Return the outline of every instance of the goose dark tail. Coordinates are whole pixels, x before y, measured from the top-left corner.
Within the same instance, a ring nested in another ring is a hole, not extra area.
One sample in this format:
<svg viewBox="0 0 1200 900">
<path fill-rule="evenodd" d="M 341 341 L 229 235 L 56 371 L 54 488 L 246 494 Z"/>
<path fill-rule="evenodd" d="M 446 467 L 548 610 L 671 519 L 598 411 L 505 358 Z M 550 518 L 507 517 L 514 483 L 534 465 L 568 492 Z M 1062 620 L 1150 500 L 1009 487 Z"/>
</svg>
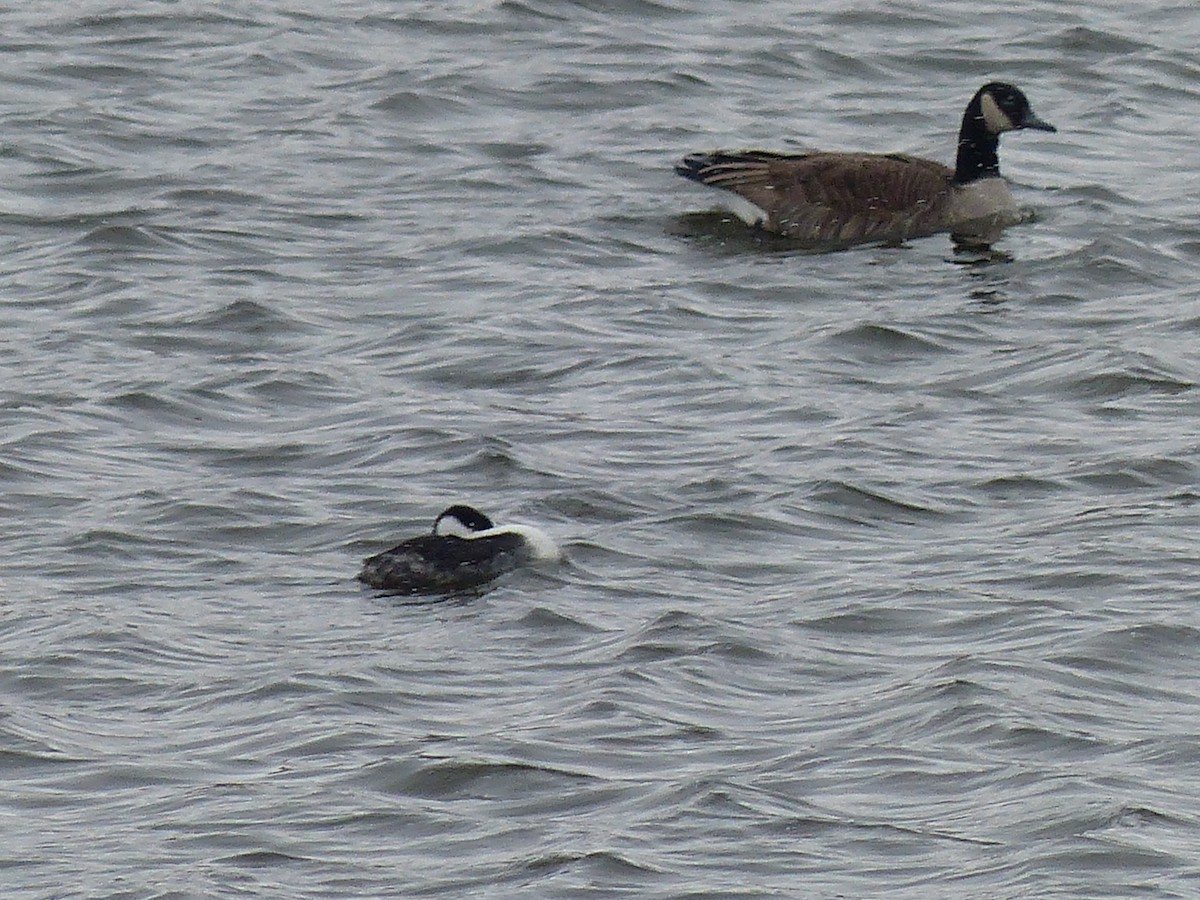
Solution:
<svg viewBox="0 0 1200 900">
<path fill-rule="evenodd" d="M 723 154 L 688 154 L 676 163 L 676 174 L 692 181 L 697 181 L 703 184 L 709 169 L 721 162 L 728 162 L 727 157 Z"/>
<path fill-rule="evenodd" d="M 702 184 L 705 183 L 705 173 L 715 164 L 721 161 L 723 157 L 719 154 L 701 153 L 694 153 L 686 156 L 674 165 L 675 174 Z"/>
<path fill-rule="evenodd" d="M 805 154 L 793 154 L 751 149 L 732 152 L 722 151 L 689 154 L 674 166 L 674 170 L 679 175 L 702 184 L 729 187 L 731 182 L 738 180 L 750 173 L 760 172 L 764 166 L 776 161 L 803 157 Z"/>
</svg>

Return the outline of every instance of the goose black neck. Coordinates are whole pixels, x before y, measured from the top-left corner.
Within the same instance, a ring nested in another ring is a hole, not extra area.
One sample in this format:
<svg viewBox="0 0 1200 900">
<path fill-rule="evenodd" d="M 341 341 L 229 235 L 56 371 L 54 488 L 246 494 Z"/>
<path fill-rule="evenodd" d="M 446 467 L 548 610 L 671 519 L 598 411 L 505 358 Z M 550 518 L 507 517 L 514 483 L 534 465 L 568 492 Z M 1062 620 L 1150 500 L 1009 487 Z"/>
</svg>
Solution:
<svg viewBox="0 0 1200 900">
<path fill-rule="evenodd" d="M 998 146 L 998 136 L 988 131 L 981 108 L 979 97 L 975 97 L 964 114 L 959 136 L 954 183 L 963 184 L 982 178 L 999 175 Z"/>
</svg>

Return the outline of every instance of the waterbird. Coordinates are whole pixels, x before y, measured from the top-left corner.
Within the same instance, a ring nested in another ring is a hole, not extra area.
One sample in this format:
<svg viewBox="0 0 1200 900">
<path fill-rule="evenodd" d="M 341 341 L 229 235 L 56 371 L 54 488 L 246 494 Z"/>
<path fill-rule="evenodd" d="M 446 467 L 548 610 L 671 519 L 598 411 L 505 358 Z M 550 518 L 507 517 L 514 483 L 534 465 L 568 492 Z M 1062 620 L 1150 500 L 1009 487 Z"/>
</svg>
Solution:
<svg viewBox="0 0 1200 900">
<path fill-rule="evenodd" d="M 561 554 L 555 542 L 544 531 L 529 525 L 496 526 L 488 516 L 468 505 L 454 504 L 438 515 L 430 533 L 407 539 L 391 549 L 365 559 L 358 580 L 376 589 L 407 594 L 450 593 L 483 585 L 521 566 L 555 559 Z"/>
<path fill-rule="evenodd" d="M 1057 128 L 1035 115 L 1024 93 L 1011 84 L 996 81 L 985 84 L 974 95 L 963 113 L 954 168 L 923 158 L 898 153 L 816 152 L 791 153 L 757 150 L 689 154 L 674 167 L 678 175 L 725 191 L 728 208 L 746 223 L 807 245 L 839 247 L 868 242 L 893 243 L 946 231 L 962 242 L 983 243 L 995 240 L 1003 228 L 1026 219 L 1000 173 L 998 158 L 999 136 L 1004 132 L 1027 129 L 1056 133 Z"/>
</svg>

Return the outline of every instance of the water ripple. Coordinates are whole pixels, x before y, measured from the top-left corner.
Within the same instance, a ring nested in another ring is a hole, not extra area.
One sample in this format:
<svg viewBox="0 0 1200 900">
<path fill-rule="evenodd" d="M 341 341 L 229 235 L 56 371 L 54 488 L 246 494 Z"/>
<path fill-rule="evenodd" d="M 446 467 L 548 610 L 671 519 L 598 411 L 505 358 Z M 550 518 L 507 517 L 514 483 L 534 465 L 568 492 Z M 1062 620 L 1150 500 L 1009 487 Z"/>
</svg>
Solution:
<svg viewBox="0 0 1200 900">
<path fill-rule="evenodd" d="M 13 820 L 0 861 L 12 896 L 49 896 L 102 884 L 134 896 L 444 896 L 448 894 L 675 897 L 892 896 L 1189 895 L 1195 892 L 1196 627 L 1195 274 L 1200 248 L 1187 161 L 1195 151 L 1195 14 L 1188 4 L 1088 11 L 1036 1 L 939 17 L 917 2 L 828 9 L 510 0 L 463 9 L 427 4 L 196 11 L 171 7 L 11 9 L 5 24 L 3 209 L 6 329 L 0 469 L 2 814 Z M 829 254 L 804 253 L 718 214 L 670 169 L 681 154 L 718 145 L 903 151 L 949 161 L 963 102 L 992 77 L 1018 82 L 1058 134 L 1004 137 L 1003 166 L 1029 219 L 985 253 L 958 252 L 943 238 Z M 566 549 L 563 563 L 450 598 L 382 598 L 353 581 L 361 557 L 431 522 L 453 501 L 546 528 Z"/>
</svg>

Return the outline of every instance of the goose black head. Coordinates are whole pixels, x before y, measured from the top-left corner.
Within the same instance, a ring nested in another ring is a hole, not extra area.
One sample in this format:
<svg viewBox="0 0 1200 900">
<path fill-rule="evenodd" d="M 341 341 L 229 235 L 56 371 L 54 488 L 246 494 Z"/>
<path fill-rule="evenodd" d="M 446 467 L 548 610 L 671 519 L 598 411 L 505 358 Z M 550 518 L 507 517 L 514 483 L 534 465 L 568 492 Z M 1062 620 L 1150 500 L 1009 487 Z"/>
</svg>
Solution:
<svg viewBox="0 0 1200 900">
<path fill-rule="evenodd" d="M 983 86 L 976 94 L 975 101 L 969 106 L 976 107 L 975 114 L 980 117 L 987 131 L 992 135 L 998 135 L 1004 132 L 1021 129 L 1032 129 L 1056 133 L 1056 128 L 1038 117 L 1033 111 L 1024 93 L 1013 85 L 1001 82 L 993 82 Z"/>
<path fill-rule="evenodd" d="M 1036 116 L 1023 92 L 1011 84 L 1000 82 L 990 82 L 979 89 L 967 105 L 960 128 L 954 183 L 961 185 L 983 177 L 999 175 L 998 148 L 1000 133 L 1027 128 L 1055 133 L 1056 128 Z"/>
</svg>

